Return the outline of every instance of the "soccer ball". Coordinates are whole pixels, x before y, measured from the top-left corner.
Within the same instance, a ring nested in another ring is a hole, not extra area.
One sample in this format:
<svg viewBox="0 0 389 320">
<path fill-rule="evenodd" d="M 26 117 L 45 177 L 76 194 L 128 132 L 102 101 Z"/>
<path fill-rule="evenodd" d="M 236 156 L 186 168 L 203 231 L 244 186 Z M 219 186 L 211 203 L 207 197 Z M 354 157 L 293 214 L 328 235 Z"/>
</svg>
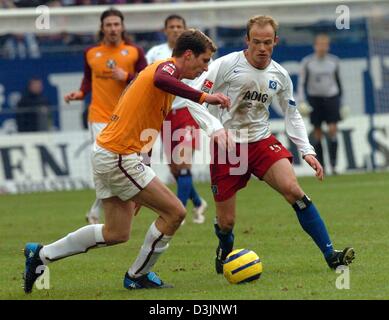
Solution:
<svg viewBox="0 0 389 320">
<path fill-rule="evenodd" d="M 263 268 L 262 263 L 257 255 L 254 251 L 246 249 L 238 249 L 231 252 L 227 257 L 223 265 L 223 273 L 225 277 L 229 282 L 233 284 L 237 284 L 254 281 L 260 278 Z"/>
</svg>

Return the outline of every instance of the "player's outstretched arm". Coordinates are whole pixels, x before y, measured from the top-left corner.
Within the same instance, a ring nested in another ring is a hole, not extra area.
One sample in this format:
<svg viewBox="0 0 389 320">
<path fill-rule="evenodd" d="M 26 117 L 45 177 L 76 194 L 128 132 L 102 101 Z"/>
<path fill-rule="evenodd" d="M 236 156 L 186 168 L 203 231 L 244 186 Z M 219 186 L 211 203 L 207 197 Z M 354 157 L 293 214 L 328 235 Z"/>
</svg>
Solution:
<svg viewBox="0 0 389 320">
<path fill-rule="evenodd" d="M 216 93 L 212 94 L 207 94 L 204 100 L 206 102 L 209 104 L 216 105 L 220 105 L 220 107 L 224 109 L 225 108 L 229 109 L 231 104 L 230 98 L 221 93 Z"/>
<path fill-rule="evenodd" d="M 316 176 L 319 180 L 323 180 L 324 176 L 324 171 L 322 166 L 315 156 L 310 154 L 308 154 L 304 156 L 304 160 L 314 169 L 316 173 L 315 174 Z"/>
<path fill-rule="evenodd" d="M 74 91 L 65 95 L 64 97 L 64 101 L 67 103 L 71 102 L 69 101 L 79 100 L 83 100 L 84 98 L 84 93 L 80 90 L 76 91 Z"/>
</svg>

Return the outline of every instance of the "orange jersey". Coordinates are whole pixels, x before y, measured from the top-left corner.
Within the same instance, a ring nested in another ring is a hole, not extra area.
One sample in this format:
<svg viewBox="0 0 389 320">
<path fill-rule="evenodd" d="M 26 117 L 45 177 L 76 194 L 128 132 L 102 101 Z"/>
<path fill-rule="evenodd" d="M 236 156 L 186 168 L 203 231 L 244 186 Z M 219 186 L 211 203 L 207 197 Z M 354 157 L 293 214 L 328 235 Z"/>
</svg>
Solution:
<svg viewBox="0 0 389 320">
<path fill-rule="evenodd" d="M 129 81 L 133 79 L 134 75 L 142 70 L 147 64 L 142 49 L 133 45 L 122 42 L 118 47 L 110 47 L 103 44 L 89 48 L 85 52 L 85 67 L 84 78 L 81 86 L 81 90 L 85 94 L 92 90 L 91 103 L 89 107 L 88 122 L 100 122 L 105 123 L 109 122 L 112 113 L 122 93 Z M 123 81 L 112 79 L 112 70 L 115 66 L 124 70 L 128 74 L 127 81 Z"/>
<path fill-rule="evenodd" d="M 197 102 L 202 103 L 206 94 L 200 91 L 194 89 L 177 80 L 178 76 L 178 72 L 174 64 L 174 57 L 164 61 L 160 61 L 150 65 L 140 73 L 134 82 L 126 89 L 114 111 L 110 122 L 97 137 L 97 143 L 102 147 L 112 152 L 120 154 L 143 153 L 147 153 L 151 148 L 161 128 L 164 119 L 171 109 L 172 103 L 175 97 L 174 92 L 178 93 Z M 165 74 L 166 77 L 160 87 L 164 87 L 164 91 L 156 86 L 156 75 L 159 71 L 163 78 Z"/>
</svg>

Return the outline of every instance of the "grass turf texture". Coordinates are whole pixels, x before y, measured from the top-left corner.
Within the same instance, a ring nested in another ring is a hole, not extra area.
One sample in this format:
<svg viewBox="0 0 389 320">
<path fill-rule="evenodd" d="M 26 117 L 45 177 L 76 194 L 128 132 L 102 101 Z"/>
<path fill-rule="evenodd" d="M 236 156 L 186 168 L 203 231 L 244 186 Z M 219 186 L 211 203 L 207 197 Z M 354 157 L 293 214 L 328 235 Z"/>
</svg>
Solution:
<svg viewBox="0 0 389 320">
<path fill-rule="evenodd" d="M 335 248 L 340 249 L 352 245 L 356 251 L 356 259 L 350 268 L 350 289 L 338 290 L 335 285 L 338 274 L 328 268 L 319 250 L 300 226 L 293 210 L 278 194 L 264 183 L 252 178 L 247 188 L 238 193 L 237 223 L 235 229 L 235 248 L 246 248 L 254 250 L 260 257 L 264 267 L 261 279 L 253 283 L 241 285 L 232 285 L 214 271 L 214 260 L 217 243 L 213 230 L 214 207 L 208 183 L 198 184 L 197 188 L 209 204 L 206 222 L 202 225 L 192 224 L 190 207 L 186 224 L 180 228 L 171 242 L 170 248 L 160 259 L 154 269 L 164 281 L 175 284 L 174 289 L 127 291 L 122 287 L 124 273 L 135 258 L 142 243 L 145 233 L 155 216 L 151 211 L 143 208 L 133 222 L 132 232 L 129 242 L 112 247 L 97 249 L 50 264 L 50 290 L 34 290 L 32 294 L 26 296 L 21 287 L 21 276 L 24 266 L 24 257 L 21 251 L 27 241 L 50 243 L 84 225 L 84 215 L 94 198 L 94 191 L 55 192 L 20 195 L 1 195 L 0 200 L 0 235 L 1 239 L 0 272 L 0 299 L 193 299 L 237 299 L 241 300 L 258 299 L 389 299 L 389 258 L 388 207 L 389 173 L 372 173 L 327 177 L 322 183 L 313 178 L 299 178 L 300 184 L 319 209 L 326 223 Z"/>
</svg>

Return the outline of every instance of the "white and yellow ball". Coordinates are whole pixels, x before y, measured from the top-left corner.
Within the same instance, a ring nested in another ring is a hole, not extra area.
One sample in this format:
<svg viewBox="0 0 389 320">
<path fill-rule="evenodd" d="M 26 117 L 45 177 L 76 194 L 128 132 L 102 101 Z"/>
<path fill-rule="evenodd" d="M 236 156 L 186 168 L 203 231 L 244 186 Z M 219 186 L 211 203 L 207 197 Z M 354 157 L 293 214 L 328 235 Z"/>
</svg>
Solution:
<svg viewBox="0 0 389 320">
<path fill-rule="evenodd" d="M 259 279 L 263 270 L 262 262 L 260 260 L 258 256 L 254 251 L 246 249 L 238 249 L 231 252 L 227 257 L 223 266 L 223 273 L 225 277 L 230 283 L 235 284 L 243 283 L 253 281 Z"/>
</svg>

